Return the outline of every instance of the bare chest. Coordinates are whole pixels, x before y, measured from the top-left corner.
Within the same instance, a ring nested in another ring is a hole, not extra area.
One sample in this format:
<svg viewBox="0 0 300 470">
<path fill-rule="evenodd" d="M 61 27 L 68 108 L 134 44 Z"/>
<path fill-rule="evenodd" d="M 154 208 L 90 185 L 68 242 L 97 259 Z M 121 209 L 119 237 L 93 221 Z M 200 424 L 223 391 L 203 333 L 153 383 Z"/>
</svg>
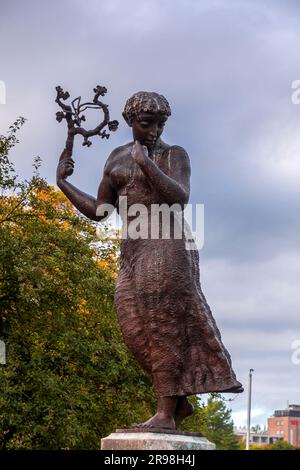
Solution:
<svg viewBox="0 0 300 470">
<path fill-rule="evenodd" d="M 130 153 L 127 153 L 116 160 L 110 172 L 110 176 L 112 185 L 118 193 L 127 187 L 133 187 L 131 186 L 142 188 L 148 192 L 151 188 L 151 185 L 147 178 L 137 163 L 133 159 Z M 170 151 L 157 150 L 151 156 L 152 161 L 166 174 L 170 176 L 171 168 Z"/>
</svg>

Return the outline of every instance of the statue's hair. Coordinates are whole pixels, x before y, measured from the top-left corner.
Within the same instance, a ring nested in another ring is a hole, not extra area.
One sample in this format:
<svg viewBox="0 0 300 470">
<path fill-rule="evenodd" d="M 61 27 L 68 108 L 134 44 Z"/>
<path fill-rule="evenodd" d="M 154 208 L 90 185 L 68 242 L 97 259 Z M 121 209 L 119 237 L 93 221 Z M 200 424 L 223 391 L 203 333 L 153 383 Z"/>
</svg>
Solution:
<svg viewBox="0 0 300 470">
<path fill-rule="evenodd" d="M 140 91 L 131 96 L 127 101 L 125 105 L 123 115 L 127 122 L 131 125 L 133 118 L 142 112 L 151 112 L 160 113 L 167 117 L 171 115 L 171 111 L 170 106 L 167 100 L 164 96 L 159 94 L 155 92 L 150 92 Z"/>
</svg>

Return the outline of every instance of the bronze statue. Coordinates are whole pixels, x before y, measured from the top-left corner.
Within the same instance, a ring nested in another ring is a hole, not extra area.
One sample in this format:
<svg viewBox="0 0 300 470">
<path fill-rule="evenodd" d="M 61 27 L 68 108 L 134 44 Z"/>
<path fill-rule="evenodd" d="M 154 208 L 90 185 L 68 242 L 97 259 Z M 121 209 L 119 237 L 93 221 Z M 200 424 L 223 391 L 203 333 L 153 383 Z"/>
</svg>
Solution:
<svg viewBox="0 0 300 470">
<path fill-rule="evenodd" d="M 200 286 L 198 249 L 186 250 L 185 236 L 178 238 L 172 236 L 178 215 L 173 215 L 173 229 L 169 238 L 161 237 L 164 227 L 160 226 L 160 236 L 155 239 L 132 238 L 128 237 L 121 240 L 121 261 L 115 296 L 116 312 L 125 342 L 141 366 L 151 375 L 157 398 L 157 413 L 139 427 L 146 428 L 176 429 L 183 419 L 192 414 L 193 408 L 186 396 L 210 392 L 221 392 L 240 393 L 243 389 L 232 368 L 230 356 L 222 342 L 221 336 Z M 101 221 L 105 216 L 97 213 L 97 208 L 103 204 L 110 204 L 118 210 L 121 196 L 127 197 L 128 208 L 137 203 L 142 204 L 149 209 L 151 205 L 165 203 L 170 206 L 176 203 L 181 208 L 188 203 L 190 188 L 190 162 L 187 152 L 180 146 L 167 144 L 160 139 L 166 122 L 171 113 L 169 103 L 163 96 L 153 92 L 138 92 L 127 100 L 123 114 L 124 119 L 132 129 L 133 141 L 114 149 L 106 162 L 96 199 L 82 192 L 65 180 L 73 171 L 74 163 L 69 152 L 67 156 L 64 150 L 57 169 L 57 183 L 59 187 L 79 211 L 92 220 Z M 151 229 L 151 218 L 146 215 L 145 224 Z M 126 223 L 131 219 L 129 214 Z"/>
</svg>

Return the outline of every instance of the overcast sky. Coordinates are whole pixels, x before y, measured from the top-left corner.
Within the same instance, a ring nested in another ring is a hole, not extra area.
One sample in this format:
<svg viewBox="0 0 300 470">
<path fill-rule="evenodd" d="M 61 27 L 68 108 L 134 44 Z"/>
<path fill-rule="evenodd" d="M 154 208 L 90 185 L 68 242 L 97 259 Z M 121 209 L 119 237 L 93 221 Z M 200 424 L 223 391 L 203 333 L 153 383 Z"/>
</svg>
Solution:
<svg viewBox="0 0 300 470">
<path fill-rule="evenodd" d="M 21 144 L 12 153 L 18 173 L 24 177 L 30 177 L 33 158 L 37 154 L 43 158 L 42 175 L 54 185 L 57 160 L 64 145 L 66 132 L 64 125 L 56 122 L 55 86 L 60 85 L 74 97 L 92 98 L 92 88 L 98 84 L 108 86 L 106 101 L 110 104 L 111 118 L 120 120 L 120 129 L 107 141 L 95 141 L 89 150 L 77 144 L 74 154 L 76 166 L 70 181 L 81 189 L 95 196 L 105 160 L 113 148 L 131 140 L 130 132 L 121 115 L 126 99 L 138 90 L 156 91 L 165 95 L 171 104 L 172 114 L 163 137 L 166 142 L 183 146 L 189 153 L 192 165 L 191 202 L 205 204 L 205 245 L 200 252 L 202 287 L 222 333 L 223 341 L 231 354 L 238 379 L 246 385 L 249 368 L 255 369 L 253 384 L 253 424 L 264 424 L 274 409 L 284 408 L 287 401 L 300 404 L 300 364 L 293 364 L 291 343 L 300 338 L 299 308 L 300 304 L 300 216 L 300 107 L 291 102 L 292 81 L 300 78 L 300 6 L 298 1 L 186 0 L 65 0 L 46 2 L 31 0 L 1 0 L 0 33 L 0 80 L 5 81 L 7 92 L 6 105 L 0 105 L 0 132 L 4 133 L 17 116 L 21 115 L 29 119 L 19 135 Z M 247 392 L 229 402 L 236 425 L 246 424 Z"/>
</svg>

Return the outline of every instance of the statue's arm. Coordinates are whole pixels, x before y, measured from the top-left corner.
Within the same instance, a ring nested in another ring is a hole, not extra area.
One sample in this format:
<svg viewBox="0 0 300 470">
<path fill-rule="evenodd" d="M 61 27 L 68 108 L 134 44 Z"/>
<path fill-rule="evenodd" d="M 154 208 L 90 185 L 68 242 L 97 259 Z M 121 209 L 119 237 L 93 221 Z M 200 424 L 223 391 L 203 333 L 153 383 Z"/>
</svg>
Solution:
<svg viewBox="0 0 300 470">
<path fill-rule="evenodd" d="M 176 203 L 181 205 L 182 207 L 188 203 L 190 191 L 190 177 L 191 171 L 189 158 L 187 152 L 182 147 L 176 146 L 172 146 L 166 152 L 165 158 L 169 159 L 170 165 L 170 169 L 169 176 L 164 173 L 151 159 L 144 154 L 144 157 L 140 158 L 142 156 L 137 157 L 137 161 L 144 173 L 150 181 L 155 190 L 161 195 L 161 199 L 166 203 L 170 205 Z"/>
<path fill-rule="evenodd" d="M 97 198 L 95 198 L 83 192 L 67 181 L 66 178 L 72 173 L 74 162 L 69 160 L 65 162 L 60 162 L 57 171 L 57 185 L 77 209 L 84 215 L 90 219 L 96 221 L 100 221 L 107 216 L 107 214 L 96 211 L 100 204 L 109 204 L 114 207 L 118 196 L 117 195 L 110 182 L 109 174 L 107 169 L 108 165 L 105 165 L 103 177 L 99 186 Z"/>
<path fill-rule="evenodd" d="M 66 179 L 62 179 L 57 181 L 57 185 L 71 202 L 81 213 L 87 217 L 92 220 L 97 220 L 96 215 L 96 199 L 88 194 L 83 192 L 70 183 Z"/>
</svg>

